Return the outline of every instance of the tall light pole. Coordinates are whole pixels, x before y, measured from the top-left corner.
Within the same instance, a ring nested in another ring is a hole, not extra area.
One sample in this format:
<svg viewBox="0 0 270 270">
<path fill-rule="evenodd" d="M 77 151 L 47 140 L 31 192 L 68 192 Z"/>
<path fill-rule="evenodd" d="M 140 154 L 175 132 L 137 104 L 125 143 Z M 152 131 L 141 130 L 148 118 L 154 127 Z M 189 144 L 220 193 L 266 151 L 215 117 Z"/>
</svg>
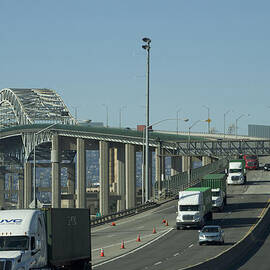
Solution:
<svg viewBox="0 0 270 270">
<path fill-rule="evenodd" d="M 202 122 L 206 122 L 209 118 L 206 120 L 198 120 L 193 123 L 188 129 L 189 130 L 188 133 L 188 144 L 189 162 L 188 167 L 189 165 L 188 172 L 188 183 L 189 185 L 191 178 L 190 180 L 191 174 L 190 176 L 191 172 L 191 163 L 190 148 L 190 143 L 191 139 L 190 136 L 191 138 L 190 133 L 192 132 L 190 132 L 192 127 L 194 127 L 197 123 Z"/>
<path fill-rule="evenodd" d="M 250 114 L 241 114 L 237 119 L 236 117 L 235 124 L 235 136 L 237 139 L 238 134 L 237 136 L 238 125 L 238 121 L 244 116 L 250 116 Z"/>
<path fill-rule="evenodd" d="M 109 118 L 108 113 L 108 105 L 102 104 L 102 107 L 103 105 L 106 109 L 106 126 L 108 129 L 108 116 Z"/>
<path fill-rule="evenodd" d="M 119 128 L 121 128 L 122 120 L 122 109 L 126 108 L 126 106 L 120 106 L 119 113 Z"/>
<path fill-rule="evenodd" d="M 146 137 L 145 144 L 145 155 L 146 171 L 145 175 L 146 175 L 145 179 L 145 183 L 146 189 L 145 188 L 146 197 L 146 201 L 150 200 L 149 199 L 149 186 L 148 188 L 149 182 L 149 155 L 148 157 L 149 151 L 149 104 L 149 96 L 150 76 L 150 48 L 151 39 L 146 37 L 145 37 L 141 40 L 146 43 L 141 47 L 147 51 L 147 74 L 146 79 L 147 77 L 146 90 L 146 125 L 145 123 L 146 129 L 146 134 L 145 139 Z"/>
<path fill-rule="evenodd" d="M 179 120 L 178 122 L 179 116 L 179 114 L 181 110 L 180 108 L 179 111 L 178 109 L 176 114 L 177 122 L 177 134 L 178 136 L 179 124 Z"/>
<path fill-rule="evenodd" d="M 204 105 L 202 106 L 207 109 L 208 113 L 208 120 L 207 118 L 208 126 L 208 133 L 210 133 L 210 121 L 211 123 L 210 116 L 210 108 Z"/>
<path fill-rule="evenodd" d="M 225 139 L 226 129 L 225 123 L 226 121 L 226 115 L 231 111 L 229 110 L 225 112 L 224 115 L 224 137 Z"/>
<path fill-rule="evenodd" d="M 173 120 L 181 120 L 185 122 L 187 122 L 190 120 L 187 118 L 182 119 L 178 118 L 179 119 L 171 118 L 165 118 L 167 119 L 160 120 L 151 124 L 151 125 L 145 127 L 143 131 L 143 149 L 144 147 L 144 139 L 146 130 L 150 128 L 151 127 L 166 121 Z M 142 169 L 142 203 L 144 203 L 144 194 L 144 190 L 146 190 L 145 183 L 146 185 L 146 174 L 144 172 L 144 148 L 143 151 L 143 156 L 142 160 L 143 164 Z M 146 202 L 147 200 L 147 199 L 145 200 Z M 146 161 L 146 158 L 145 159 Z"/>
<path fill-rule="evenodd" d="M 34 208 L 37 208 L 37 204 L 36 187 L 36 135 L 37 135 L 53 127 L 59 123 L 55 123 L 53 124 L 52 124 L 43 129 L 39 130 L 38 132 L 34 133 L 34 150 L 33 152 L 34 156 L 33 163 L 34 161 L 33 168 L 33 186 Z"/>
</svg>

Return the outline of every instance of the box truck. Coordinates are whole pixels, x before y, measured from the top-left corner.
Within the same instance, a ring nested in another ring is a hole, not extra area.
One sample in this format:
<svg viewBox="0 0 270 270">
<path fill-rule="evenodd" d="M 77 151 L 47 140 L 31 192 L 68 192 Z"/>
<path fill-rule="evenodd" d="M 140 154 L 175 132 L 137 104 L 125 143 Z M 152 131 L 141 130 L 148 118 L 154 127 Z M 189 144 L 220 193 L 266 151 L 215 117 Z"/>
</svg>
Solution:
<svg viewBox="0 0 270 270">
<path fill-rule="evenodd" d="M 0 210 L 0 269 L 7 270 L 19 270 L 42 269 L 46 270 L 65 269 L 73 270 L 78 269 L 86 270 L 91 269 L 91 252 L 90 229 L 90 213 L 88 209 L 65 209 L 56 208 L 45 210 L 34 210 L 30 209 L 20 210 Z"/>
<path fill-rule="evenodd" d="M 212 210 L 211 187 L 193 187 L 179 192 L 178 209 L 176 220 L 176 227 L 178 230 L 187 227 L 197 227 L 201 228 L 207 220 L 212 220 Z"/>
<path fill-rule="evenodd" d="M 226 174 L 207 174 L 209 175 L 205 175 L 201 181 L 201 187 L 209 187 L 211 188 L 212 198 L 212 208 L 217 210 L 222 211 L 227 202 L 227 191 L 226 178 Z"/>
<path fill-rule="evenodd" d="M 259 167 L 259 163 L 258 156 L 254 155 L 244 155 L 243 158 L 245 161 L 245 168 L 249 170 L 257 170 Z"/>
<path fill-rule="evenodd" d="M 244 159 L 234 159 L 236 160 L 231 160 L 229 163 L 229 167 L 227 179 L 227 184 L 244 184 L 246 180 L 246 176 L 245 161 Z"/>
</svg>

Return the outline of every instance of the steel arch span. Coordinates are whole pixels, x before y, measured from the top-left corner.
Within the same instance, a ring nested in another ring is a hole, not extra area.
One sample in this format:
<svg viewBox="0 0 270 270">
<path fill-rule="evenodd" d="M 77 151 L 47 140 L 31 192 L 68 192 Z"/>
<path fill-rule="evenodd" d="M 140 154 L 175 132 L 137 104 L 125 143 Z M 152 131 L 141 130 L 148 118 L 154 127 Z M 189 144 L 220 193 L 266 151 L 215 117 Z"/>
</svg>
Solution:
<svg viewBox="0 0 270 270">
<path fill-rule="evenodd" d="M 0 91 L 0 128 L 11 127 L 11 126 L 32 124 L 43 123 L 52 123 L 71 124 L 75 124 L 76 121 L 69 111 L 67 107 L 59 95 L 53 90 L 44 88 L 40 89 L 34 88 L 30 89 L 18 88 L 5 88 Z"/>
</svg>

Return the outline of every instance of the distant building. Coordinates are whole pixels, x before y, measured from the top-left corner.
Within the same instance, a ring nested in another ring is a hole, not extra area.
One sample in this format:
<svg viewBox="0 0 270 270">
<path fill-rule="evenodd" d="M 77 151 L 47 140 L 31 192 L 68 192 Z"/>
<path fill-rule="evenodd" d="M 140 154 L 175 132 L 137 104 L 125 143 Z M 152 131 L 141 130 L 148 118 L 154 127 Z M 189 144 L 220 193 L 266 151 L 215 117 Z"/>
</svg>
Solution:
<svg viewBox="0 0 270 270">
<path fill-rule="evenodd" d="M 270 138 L 270 126 L 260 125 L 248 125 L 248 136 L 254 137 L 265 138 Z"/>
</svg>

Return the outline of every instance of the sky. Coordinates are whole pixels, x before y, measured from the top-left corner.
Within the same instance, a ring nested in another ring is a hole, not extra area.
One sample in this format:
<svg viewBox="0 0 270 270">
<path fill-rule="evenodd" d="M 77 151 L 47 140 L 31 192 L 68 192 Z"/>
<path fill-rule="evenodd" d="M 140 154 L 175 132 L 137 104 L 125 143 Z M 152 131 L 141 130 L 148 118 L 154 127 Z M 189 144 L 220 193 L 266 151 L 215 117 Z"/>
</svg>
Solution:
<svg viewBox="0 0 270 270">
<path fill-rule="evenodd" d="M 178 130 L 185 131 L 196 121 L 207 119 L 209 110 L 212 128 L 221 133 L 224 131 L 224 113 L 226 113 L 226 129 L 237 121 L 238 125 L 238 134 L 247 134 L 248 124 L 270 125 L 270 98 L 268 101 L 270 85 L 270 37 L 269 33 L 270 17 L 270 0 L 264 0 L 202 0 L 151 0 L 145 1 L 111 0 L 0 0 L 0 88 L 52 88 L 60 95 L 72 114 L 80 120 L 90 119 L 94 122 L 108 122 L 109 126 L 134 128 L 138 125 L 145 124 L 146 90 L 146 51 L 142 49 L 142 37 L 151 38 L 150 61 L 149 116 L 150 124 L 170 118 L 190 118 L 189 122 L 179 121 Z M 177 127 L 177 120 L 168 120 L 155 125 L 154 129 L 175 131 Z M 191 131 L 207 132 L 208 126 L 206 122 L 198 122 Z"/>
</svg>

